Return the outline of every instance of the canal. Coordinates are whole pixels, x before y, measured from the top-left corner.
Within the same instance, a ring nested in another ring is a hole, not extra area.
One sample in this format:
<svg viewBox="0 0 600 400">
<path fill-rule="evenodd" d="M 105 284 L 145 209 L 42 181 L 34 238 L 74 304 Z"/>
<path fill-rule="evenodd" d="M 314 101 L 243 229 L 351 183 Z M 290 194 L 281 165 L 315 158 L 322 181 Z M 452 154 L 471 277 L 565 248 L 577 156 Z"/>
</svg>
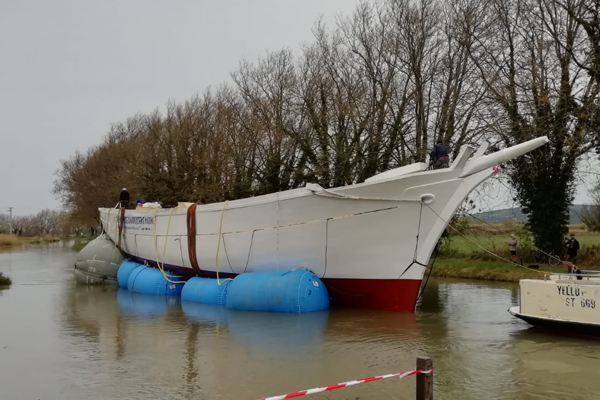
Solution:
<svg viewBox="0 0 600 400">
<path fill-rule="evenodd" d="M 600 344 L 594 341 L 558 336 L 536 330 L 509 315 L 506 310 L 518 301 L 518 284 L 431 279 L 414 315 L 375 311 L 333 308 L 327 312 L 302 315 L 289 315 L 230 311 L 220 308 L 133 294 L 113 288 L 76 286 L 72 273 L 76 253 L 67 242 L 0 253 L 0 271 L 13 278 L 13 286 L 0 290 L 0 399 L 85 399 L 253 399 L 355 379 L 413 369 L 416 356 L 425 354 L 433 358 L 435 370 L 435 398 L 440 399 L 600 399 Z M 316 399 L 414 399 L 414 377 L 381 381 L 311 396 Z"/>
</svg>

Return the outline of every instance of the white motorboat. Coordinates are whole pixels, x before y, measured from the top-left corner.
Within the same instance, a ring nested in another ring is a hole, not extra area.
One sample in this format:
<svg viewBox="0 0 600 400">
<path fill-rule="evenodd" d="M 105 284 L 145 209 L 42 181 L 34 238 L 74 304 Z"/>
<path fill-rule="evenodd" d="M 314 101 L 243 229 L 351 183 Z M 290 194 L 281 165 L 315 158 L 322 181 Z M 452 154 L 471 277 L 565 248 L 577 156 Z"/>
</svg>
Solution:
<svg viewBox="0 0 600 400">
<path fill-rule="evenodd" d="M 520 281 L 519 306 L 510 307 L 509 311 L 512 315 L 538 327 L 569 334 L 600 337 L 600 271 L 582 270 L 575 274 L 547 274 L 544 279 L 525 279 Z"/>
<path fill-rule="evenodd" d="M 413 312 L 424 272 L 434 248 L 452 216 L 471 191 L 497 171 L 495 166 L 538 148 L 549 141 L 546 137 L 542 137 L 484 156 L 488 143 L 477 149 L 464 145 L 451 166 L 445 169 L 429 170 L 427 163 L 417 163 L 393 169 L 371 177 L 363 183 L 330 189 L 311 184 L 293 190 L 220 203 L 201 205 L 182 203 L 176 208 L 123 210 L 107 208 L 100 208 L 100 217 L 105 231 L 126 256 L 138 262 L 159 265 L 179 275 L 224 278 L 247 272 L 286 270 L 308 268 L 324 281 L 334 302 L 353 306 Z"/>
</svg>

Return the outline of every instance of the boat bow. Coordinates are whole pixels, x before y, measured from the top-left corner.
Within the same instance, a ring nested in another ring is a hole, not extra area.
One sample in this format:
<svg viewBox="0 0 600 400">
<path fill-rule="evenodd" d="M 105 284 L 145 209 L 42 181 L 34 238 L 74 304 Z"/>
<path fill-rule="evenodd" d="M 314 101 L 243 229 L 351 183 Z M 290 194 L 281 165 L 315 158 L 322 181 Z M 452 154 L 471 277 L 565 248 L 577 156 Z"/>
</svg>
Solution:
<svg viewBox="0 0 600 400">
<path fill-rule="evenodd" d="M 499 164 L 509 161 L 538 148 L 549 142 L 549 139 L 545 136 L 543 136 L 499 151 L 488 155 L 482 155 L 480 156 L 476 153 L 474 158 L 468 161 L 459 177 L 463 178 Z"/>
</svg>

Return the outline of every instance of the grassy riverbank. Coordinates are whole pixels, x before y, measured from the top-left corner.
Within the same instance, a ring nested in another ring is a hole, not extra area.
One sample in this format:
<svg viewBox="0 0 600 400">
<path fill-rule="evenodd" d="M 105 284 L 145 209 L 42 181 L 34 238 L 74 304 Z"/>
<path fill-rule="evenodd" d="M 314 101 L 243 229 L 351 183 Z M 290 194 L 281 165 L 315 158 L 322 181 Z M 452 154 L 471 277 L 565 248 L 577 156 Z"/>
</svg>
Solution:
<svg viewBox="0 0 600 400">
<path fill-rule="evenodd" d="M 81 251 L 91 240 L 91 239 L 89 240 L 85 240 L 78 242 L 77 242 L 70 248 L 75 251 Z"/>
<path fill-rule="evenodd" d="M 20 245 L 19 237 L 15 235 L 4 234 L 0 234 L 0 247 L 11 247 Z"/>
<path fill-rule="evenodd" d="M 12 284 L 12 282 L 10 278 L 4 275 L 0 271 L 0 285 L 8 285 Z"/>
<path fill-rule="evenodd" d="M 58 242 L 63 238 L 55 236 L 47 236 L 25 237 L 20 237 L 16 235 L 4 234 L 0 234 L 0 249 L 4 249 L 17 247 L 27 245 L 40 244 Z"/>
<path fill-rule="evenodd" d="M 467 279 L 489 280 L 494 281 L 513 282 L 517 282 L 521 279 L 543 277 L 544 271 L 557 272 L 567 272 L 566 267 L 562 266 L 553 267 L 548 265 L 539 265 L 540 270 L 531 269 L 513 265 L 503 262 L 481 261 L 465 259 L 447 258 L 437 258 L 431 276 Z"/>
<path fill-rule="evenodd" d="M 533 259 L 533 251 L 526 248 L 523 238 L 518 237 L 519 242 L 518 255 L 521 266 L 514 265 L 504 260 L 511 260 L 507 244 L 510 238 L 508 232 L 518 232 L 518 226 L 508 226 L 500 225 L 496 228 L 488 226 L 472 226 L 465 232 L 465 236 L 453 235 L 445 240 L 432 272 L 432 276 L 468 279 L 477 279 L 512 282 L 517 282 L 521 279 L 543 277 L 543 271 L 567 273 L 567 267 L 563 265 L 553 266 L 535 263 Z M 575 233 L 581 246 L 577 261 L 578 267 L 586 269 L 600 269 L 600 234 L 585 231 L 581 226 L 571 226 L 570 232 Z M 539 265 L 539 270 L 526 268 L 533 264 Z"/>
</svg>

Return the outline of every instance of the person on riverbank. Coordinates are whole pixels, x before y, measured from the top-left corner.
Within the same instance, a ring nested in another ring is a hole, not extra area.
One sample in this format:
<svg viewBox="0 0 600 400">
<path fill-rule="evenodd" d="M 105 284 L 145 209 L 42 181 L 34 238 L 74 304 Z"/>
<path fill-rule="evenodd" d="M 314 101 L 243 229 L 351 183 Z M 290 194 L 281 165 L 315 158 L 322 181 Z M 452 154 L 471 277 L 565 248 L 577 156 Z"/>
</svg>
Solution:
<svg viewBox="0 0 600 400">
<path fill-rule="evenodd" d="M 442 143 L 444 142 L 440 139 L 438 139 L 436 144 L 430 154 L 432 165 L 433 163 L 433 169 L 449 168 L 449 148 Z"/>
<path fill-rule="evenodd" d="M 575 233 L 570 235 L 570 240 L 567 241 L 565 245 L 566 248 L 567 260 L 568 261 L 574 264 L 576 264 L 576 260 L 578 252 L 580 248 L 580 246 L 579 242 L 578 242 L 575 237 Z"/>
<path fill-rule="evenodd" d="M 517 263 L 517 240 L 514 235 L 511 235 L 511 238 L 508 243 L 509 250 L 512 258 L 513 263 Z"/>
</svg>

